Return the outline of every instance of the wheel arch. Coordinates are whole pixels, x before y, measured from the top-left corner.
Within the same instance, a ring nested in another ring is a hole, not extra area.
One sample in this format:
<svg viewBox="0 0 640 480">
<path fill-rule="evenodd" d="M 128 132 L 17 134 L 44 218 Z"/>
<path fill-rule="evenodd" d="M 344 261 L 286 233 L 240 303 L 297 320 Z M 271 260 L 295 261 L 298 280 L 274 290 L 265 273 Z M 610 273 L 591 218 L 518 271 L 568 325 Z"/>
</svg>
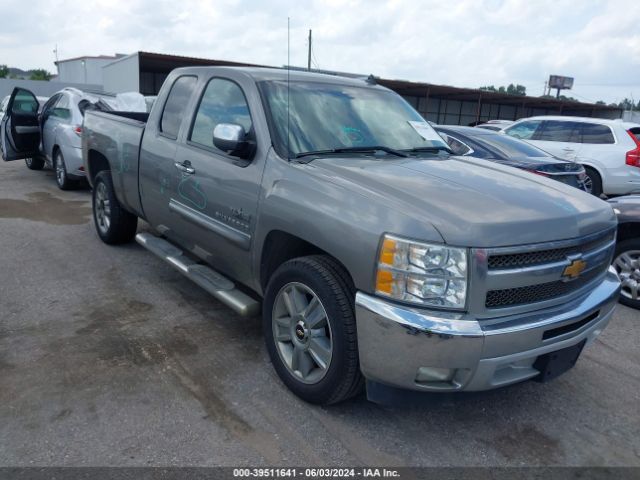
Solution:
<svg viewBox="0 0 640 480">
<path fill-rule="evenodd" d="M 265 238 L 261 252 L 259 265 L 260 271 L 260 289 L 264 292 L 269 279 L 278 267 L 287 261 L 299 257 L 313 255 L 325 255 L 338 262 L 353 282 L 353 279 L 347 267 L 337 258 L 313 243 L 300 237 L 281 230 L 271 230 Z"/>
<path fill-rule="evenodd" d="M 619 223 L 617 230 L 617 242 L 624 241 L 638 236 L 638 231 L 640 231 L 640 222 L 627 222 L 625 223 Z"/>
<path fill-rule="evenodd" d="M 87 153 L 87 172 L 86 172 L 89 183 L 93 186 L 96 177 L 99 172 L 105 170 L 110 170 L 110 165 L 108 160 L 106 156 L 96 150 L 91 149 Z"/>
</svg>

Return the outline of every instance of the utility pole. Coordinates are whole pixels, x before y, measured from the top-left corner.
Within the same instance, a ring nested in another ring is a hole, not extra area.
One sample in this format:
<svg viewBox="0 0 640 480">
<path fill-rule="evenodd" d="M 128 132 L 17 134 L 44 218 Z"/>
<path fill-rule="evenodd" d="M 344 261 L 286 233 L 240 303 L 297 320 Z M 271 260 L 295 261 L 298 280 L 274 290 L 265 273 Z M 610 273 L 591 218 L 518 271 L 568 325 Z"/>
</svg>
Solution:
<svg viewBox="0 0 640 480">
<path fill-rule="evenodd" d="M 309 72 L 311 70 L 311 66 L 312 44 L 312 31 L 310 28 L 309 32 L 308 43 L 308 68 Z"/>
</svg>

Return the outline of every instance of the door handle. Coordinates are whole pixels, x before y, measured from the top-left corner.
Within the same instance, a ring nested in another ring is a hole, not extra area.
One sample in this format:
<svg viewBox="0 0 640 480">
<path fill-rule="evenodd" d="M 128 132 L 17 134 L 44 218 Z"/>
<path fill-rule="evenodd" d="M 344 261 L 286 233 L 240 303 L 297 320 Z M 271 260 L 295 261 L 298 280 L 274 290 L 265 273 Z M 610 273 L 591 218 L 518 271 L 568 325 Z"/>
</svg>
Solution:
<svg viewBox="0 0 640 480">
<path fill-rule="evenodd" d="M 177 169 L 184 173 L 189 174 L 193 174 L 195 173 L 195 169 L 191 166 L 191 162 L 189 160 L 185 160 L 185 161 L 181 163 L 179 162 L 175 162 L 174 164 Z"/>
</svg>

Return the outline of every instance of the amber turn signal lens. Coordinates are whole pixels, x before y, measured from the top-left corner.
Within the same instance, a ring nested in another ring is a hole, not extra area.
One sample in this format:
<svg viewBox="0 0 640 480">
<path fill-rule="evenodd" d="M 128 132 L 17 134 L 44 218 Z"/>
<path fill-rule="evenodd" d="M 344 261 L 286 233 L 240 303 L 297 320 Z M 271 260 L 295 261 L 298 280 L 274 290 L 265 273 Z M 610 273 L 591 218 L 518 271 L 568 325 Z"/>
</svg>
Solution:
<svg viewBox="0 0 640 480">
<path fill-rule="evenodd" d="M 376 291 L 384 293 L 391 295 L 393 291 L 393 276 L 391 272 L 386 270 L 378 270 L 376 277 Z"/>
<path fill-rule="evenodd" d="M 379 260 L 380 264 L 392 266 L 394 263 L 394 256 L 396 252 L 396 241 L 389 238 L 385 238 L 383 242 L 382 247 L 380 252 L 380 256 Z"/>
</svg>

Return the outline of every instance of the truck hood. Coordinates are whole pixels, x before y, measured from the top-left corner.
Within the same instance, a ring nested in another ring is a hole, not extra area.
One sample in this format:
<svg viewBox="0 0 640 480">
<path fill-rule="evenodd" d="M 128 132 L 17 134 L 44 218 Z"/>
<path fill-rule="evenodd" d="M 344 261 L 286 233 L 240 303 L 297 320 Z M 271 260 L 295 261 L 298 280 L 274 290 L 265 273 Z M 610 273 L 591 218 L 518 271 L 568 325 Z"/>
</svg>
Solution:
<svg viewBox="0 0 640 480">
<path fill-rule="evenodd" d="M 518 245 L 574 238 L 603 230 L 617 225 L 615 215 L 609 204 L 575 188 L 547 178 L 502 165 L 468 157 L 434 157 L 421 158 L 327 157 L 319 158 L 307 165 L 329 180 L 379 203 L 381 207 L 409 216 L 419 222 L 425 222 L 435 227 L 447 244 L 471 247 L 492 247 Z"/>
</svg>

